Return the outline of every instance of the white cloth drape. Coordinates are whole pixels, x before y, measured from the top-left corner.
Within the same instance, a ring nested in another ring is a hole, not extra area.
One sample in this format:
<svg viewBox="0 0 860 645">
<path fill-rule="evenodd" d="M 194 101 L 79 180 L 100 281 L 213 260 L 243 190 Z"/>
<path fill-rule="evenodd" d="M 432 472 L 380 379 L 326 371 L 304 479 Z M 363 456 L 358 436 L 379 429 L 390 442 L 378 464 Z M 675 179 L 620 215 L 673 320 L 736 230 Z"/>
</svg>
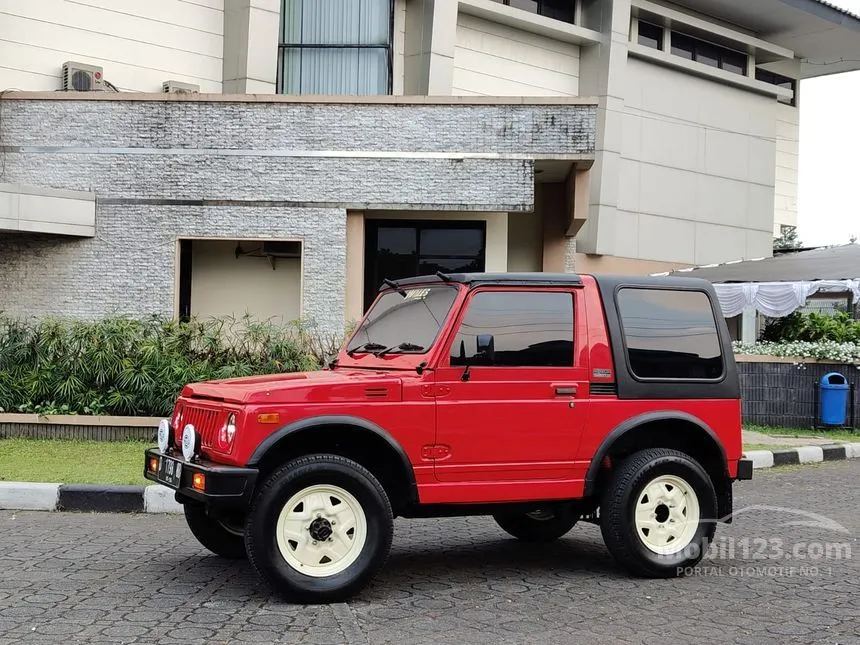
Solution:
<svg viewBox="0 0 860 645">
<path fill-rule="evenodd" d="M 732 317 L 738 315 L 748 306 L 752 306 L 759 312 L 768 317 L 780 317 L 788 315 L 805 304 L 808 298 L 819 291 L 849 291 L 853 293 L 855 300 L 860 300 L 860 280 L 821 280 L 817 281 L 754 283 L 719 283 L 714 285 L 724 317 Z"/>
</svg>

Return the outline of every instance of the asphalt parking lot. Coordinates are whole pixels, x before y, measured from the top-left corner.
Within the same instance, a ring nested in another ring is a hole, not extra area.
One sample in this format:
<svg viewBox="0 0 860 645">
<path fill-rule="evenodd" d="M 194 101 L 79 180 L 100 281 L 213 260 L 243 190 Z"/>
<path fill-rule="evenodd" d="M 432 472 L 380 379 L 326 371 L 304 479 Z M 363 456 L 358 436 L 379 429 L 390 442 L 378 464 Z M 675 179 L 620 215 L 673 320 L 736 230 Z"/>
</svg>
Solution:
<svg viewBox="0 0 860 645">
<path fill-rule="evenodd" d="M 24 643 L 297 643 L 336 645 L 518 643 L 752 643 L 759 645 L 794 643 L 860 643 L 860 461 L 757 471 L 754 480 L 736 485 L 736 520 L 732 526 L 720 525 L 711 557 L 684 579 L 652 581 L 632 578 L 617 568 L 605 550 L 597 527 L 585 524 L 550 546 L 533 547 L 515 542 L 486 518 L 397 521 L 394 547 L 386 567 L 367 591 L 347 604 L 306 607 L 286 604 L 270 594 L 244 562 L 227 562 L 206 553 L 194 540 L 181 517 L 0 511 L 0 645 Z"/>
</svg>

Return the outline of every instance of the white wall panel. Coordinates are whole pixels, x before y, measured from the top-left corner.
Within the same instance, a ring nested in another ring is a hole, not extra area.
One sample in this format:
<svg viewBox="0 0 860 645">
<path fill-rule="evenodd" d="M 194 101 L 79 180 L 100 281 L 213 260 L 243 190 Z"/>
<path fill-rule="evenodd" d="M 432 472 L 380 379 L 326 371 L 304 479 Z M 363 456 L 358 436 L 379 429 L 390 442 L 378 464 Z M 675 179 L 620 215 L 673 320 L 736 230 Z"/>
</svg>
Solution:
<svg viewBox="0 0 860 645">
<path fill-rule="evenodd" d="M 55 90 L 61 87 L 62 64 L 67 60 L 103 66 L 105 79 L 123 90 L 160 91 L 162 81 L 169 79 L 199 84 L 204 92 L 221 92 L 223 45 L 223 0 L 42 0 L 27 2 L 19 0 L 0 0 L 0 89 Z"/>
<path fill-rule="evenodd" d="M 458 14 L 452 91 L 453 95 L 540 96 L 577 96 L 579 87 L 579 47 L 468 15 Z"/>
<path fill-rule="evenodd" d="M 790 172 L 776 173 L 777 100 L 636 59 L 627 60 L 621 167 L 614 255 L 627 257 L 632 245 L 628 240 L 632 214 L 637 214 L 638 240 L 635 258 L 697 264 L 742 258 L 753 252 L 756 257 L 767 254 L 773 223 L 775 183 L 789 182 Z M 768 235 L 747 235 L 751 231 Z"/>
</svg>

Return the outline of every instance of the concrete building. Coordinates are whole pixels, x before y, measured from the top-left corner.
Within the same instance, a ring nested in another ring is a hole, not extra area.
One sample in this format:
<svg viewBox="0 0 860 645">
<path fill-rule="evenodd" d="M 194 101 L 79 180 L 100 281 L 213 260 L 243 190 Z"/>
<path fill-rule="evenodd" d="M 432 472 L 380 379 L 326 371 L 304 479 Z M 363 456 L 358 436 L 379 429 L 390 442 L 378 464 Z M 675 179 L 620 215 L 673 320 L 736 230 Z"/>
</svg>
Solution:
<svg viewBox="0 0 860 645">
<path fill-rule="evenodd" d="M 0 310 L 31 314 L 167 313 L 208 315 L 251 311 L 266 316 L 315 318 L 330 329 L 358 316 L 381 280 L 433 269 L 566 270 L 645 273 L 770 254 L 772 238 L 795 223 L 801 79 L 860 69 L 860 18 L 818 0 L 683 0 L 281 0 L 0 0 Z"/>
</svg>

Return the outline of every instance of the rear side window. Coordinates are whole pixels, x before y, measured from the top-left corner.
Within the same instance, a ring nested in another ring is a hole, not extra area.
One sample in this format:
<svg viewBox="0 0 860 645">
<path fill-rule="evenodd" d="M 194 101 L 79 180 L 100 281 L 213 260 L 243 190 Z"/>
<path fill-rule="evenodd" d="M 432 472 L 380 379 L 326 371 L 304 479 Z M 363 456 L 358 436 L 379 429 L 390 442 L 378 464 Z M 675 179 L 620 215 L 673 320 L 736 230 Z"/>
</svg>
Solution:
<svg viewBox="0 0 860 645">
<path fill-rule="evenodd" d="M 486 291 L 475 294 L 472 298 L 451 348 L 450 362 L 452 366 L 473 365 L 515 367 L 568 367 L 573 365 L 573 294 L 563 292 L 516 292 Z M 477 342 L 479 335 L 492 335 L 494 344 L 494 353 L 492 359 L 477 353 Z"/>
<path fill-rule="evenodd" d="M 624 287 L 618 291 L 617 298 L 618 309 L 631 371 L 638 378 L 701 380 L 719 379 L 723 375 L 724 365 L 713 309 L 705 292 Z"/>
</svg>

